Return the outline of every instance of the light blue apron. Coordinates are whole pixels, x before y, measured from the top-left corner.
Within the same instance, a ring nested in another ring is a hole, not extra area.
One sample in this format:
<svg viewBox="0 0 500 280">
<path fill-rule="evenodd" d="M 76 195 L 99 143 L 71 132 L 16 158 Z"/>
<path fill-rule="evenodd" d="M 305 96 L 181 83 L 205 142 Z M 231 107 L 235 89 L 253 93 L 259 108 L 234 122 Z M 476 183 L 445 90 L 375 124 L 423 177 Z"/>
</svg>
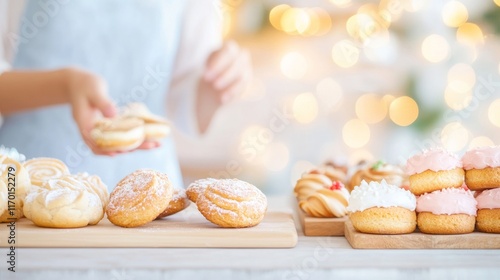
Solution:
<svg viewBox="0 0 500 280">
<path fill-rule="evenodd" d="M 96 0 L 50 1 L 52 5 L 46 6 L 47 1 L 33 1 L 27 0 L 26 9 L 21 21 L 19 47 L 13 65 L 13 69 L 54 69 L 70 66 L 77 66 L 98 74 L 107 81 L 110 95 L 119 106 L 132 102 L 144 102 L 154 113 L 165 116 L 166 97 L 172 69 L 179 42 L 184 1 L 168 0 Z M 16 114 L 6 118 L 0 130 L 0 143 L 8 147 L 15 147 L 29 158 L 36 157 L 56 157 L 66 162 L 72 172 L 87 172 L 100 175 L 111 191 L 121 178 L 139 168 L 151 168 L 166 172 L 176 187 L 182 187 L 182 180 L 173 141 L 169 138 L 163 142 L 161 148 L 147 151 L 139 151 L 114 157 L 94 156 L 84 143 L 72 118 L 70 105 L 61 105 Z M 47 93 L 40 89 L 40 96 Z"/>
</svg>

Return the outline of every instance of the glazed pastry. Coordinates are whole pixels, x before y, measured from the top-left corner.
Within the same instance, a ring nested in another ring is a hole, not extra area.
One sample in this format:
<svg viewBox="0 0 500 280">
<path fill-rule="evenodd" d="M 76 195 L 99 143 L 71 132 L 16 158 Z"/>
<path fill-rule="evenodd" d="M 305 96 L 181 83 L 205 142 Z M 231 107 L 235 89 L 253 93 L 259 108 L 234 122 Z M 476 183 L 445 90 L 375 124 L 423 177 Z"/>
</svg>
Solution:
<svg viewBox="0 0 500 280">
<path fill-rule="evenodd" d="M 405 178 L 406 176 L 403 170 L 398 166 L 386 163 L 382 161 L 379 161 L 361 168 L 356 172 L 352 175 L 350 181 L 348 185 L 349 191 L 353 191 L 354 187 L 359 185 L 363 180 L 369 183 L 373 181 L 378 182 L 385 180 L 388 184 L 393 185 L 400 187 L 404 185 Z"/>
<path fill-rule="evenodd" d="M 373 181 L 369 183 L 364 181 L 352 191 L 347 209 L 350 219 L 355 229 L 360 232 L 378 234 L 401 234 L 413 232 L 416 228 L 416 215 L 415 211 L 416 203 L 416 198 L 412 193 L 397 186 L 387 184 L 384 179 L 380 182 Z"/>
<path fill-rule="evenodd" d="M 346 206 L 347 208 L 349 197 L 349 193 L 343 184 L 339 181 L 335 181 L 329 188 L 320 189 L 305 199 L 299 202 L 299 207 L 306 213 L 310 216 L 314 217 L 318 217 L 331 218 L 337 217 L 337 218 L 345 216 L 347 213 Z"/>
<path fill-rule="evenodd" d="M 491 233 L 500 233 L 500 188 L 496 188 L 494 189 L 486 190 L 481 192 L 480 194 L 476 196 L 477 206 L 478 212 L 477 210 L 476 226 L 479 231 Z"/>
<path fill-rule="evenodd" d="M 197 180 L 190 184 L 186 190 L 186 194 L 189 199 L 190 200 L 195 203 L 196 203 L 198 197 L 205 192 L 206 187 L 218 181 L 218 179 L 211 178 L 207 178 L 205 179 L 201 179 Z"/>
<path fill-rule="evenodd" d="M 171 129 L 169 124 L 167 120 L 159 116 L 152 114 L 148 109 L 143 103 L 132 103 L 124 108 L 123 117 L 133 117 L 141 119 L 144 121 L 145 135 L 146 141 L 158 141 L 170 134 Z"/>
<path fill-rule="evenodd" d="M 111 152 L 130 151 L 140 146 L 144 142 L 145 138 L 144 121 L 138 118 L 117 118 L 113 119 L 105 118 L 97 121 L 91 132 L 91 137 L 97 146 L 104 151 Z"/>
<path fill-rule="evenodd" d="M 172 197 L 167 207 L 156 219 L 160 219 L 177 213 L 183 210 L 189 206 L 190 202 L 190 201 L 187 197 L 186 193 L 184 189 L 174 189 Z"/>
<path fill-rule="evenodd" d="M 15 160 L 5 156 L 0 155 L 0 179 L 8 190 L 15 186 L 14 210 L 10 211 L 0 211 L 0 222 L 10 222 L 14 219 L 18 219 L 23 217 L 23 207 L 25 198 L 28 192 L 32 189 L 31 184 L 30 177 L 26 169 L 22 164 Z"/>
<path fill-rule="evenodd" d="M 168 177 L 164 174 L 157 171 L 145 169 L 140 169 L 128 175 L 120 181 L 110 195 L 110 199 L 106 209 L 107 218 L 114 224 L 123 227 L 137 227 L 148 223 L 152 221 L 166 209 L 172 197 L 173 192 L 173 188 Z"/>
<path fill-rule="evenodd" d="M 26 217 L 36 225 L 41 227 L 60 228 L 74 228 L 97 224 L 103 218 L 104 214 L 102 204 L 99 198 L 96 194 L 89 192 L 83 184 L 74 178 L 67 176 L 56 179 L 51 179 L 45 182 L 41 187 L 34 191 L 30 192 L 26 199 L 25 204 L 23 209 Z"/>
<path fill-rule="evenodd" d="M 106 207 L 109 201 L 109 193 L 107 187 L 102 181 L 100 177 L 96 175 L 90 175 L 87 173 L 79 173 L 75 175 L 70 175 L 72 176 L 81 182 L 86 186 L 87 190 L 94 193 L 95 194 L 99 197 L 104 208 Z"/>
<path fill-rule="evenodd" d="M 461 188 L 448 188 L 424 194 L 418 197 L 416 210 L 418 214 L 417 219 L 418 226 L 421 232 L 433 234 L 456 234 L 469 233 L 474 231 L 475 220 L 477 210 L 476 207 L 477 203 L 472 193 L 468 190 Z"/>
<path fill-rule="evenodd" d="M 298 200 L 300 201 L 304 200 L 311 195 L 322 189 L 329 188 L 333 183 L 331 179 L 327 176 L 321 173 L 317 170 L 313 170 L 303 174 L 296 184 L 294 188 L 294 193 Z"/>
<path fill-rule="evenodd" d="M 24 162 L 24 166 L 28 172 L 31 179 L 31 184 L 39 187 L 43 185 L 47 181 L 50 179 L 54 179 L 59 178 L 65 175 L 70 175 L 69 169 L 64 162 L 58 159 L 52 158 L 41 158 L 34 158 Z"/>
<path fill-rule="evenodd" d="M 414 156 L 408 159 L 406 169 L 406 171 L 409 176 L 410 189 L 415 195 L 419 195 L 450 187 L 459 188 L 464 184 L 464 172 L 461 160 L 453 154 L 441 149 L 434 149 Z"/>
<path fill-rule="evenodd" d="M 265 195 L 256 187 L 246 182 L 236 179 L 221 179 L 214 183 L 207 186 L 204 193 L 199 195 L 196 203 L 199 210 L 204 217 L 209 221 L 221 227 L 230 228 L 238 228 L 255 226 L 261 222 L 267 209 L 267 200 Z"/>
<path fill-rule="evenodd" d="M 465 170 L 465 182 L 469 189 L 474 190 L 479 190 L 491 188 L 500 188 L 500 146 L 493 147 L 485 147 L 479 148 L 466 152 L 462 158 L 463 167 Z"/>
<path fill-rule="evenodd" d="M 6 211 L 8 208 L 8 193 L 6 184 L 2 181 L 4 180 L 0 180 L 0 215 L 3 215 L 4 211 Z"/>
</svg>

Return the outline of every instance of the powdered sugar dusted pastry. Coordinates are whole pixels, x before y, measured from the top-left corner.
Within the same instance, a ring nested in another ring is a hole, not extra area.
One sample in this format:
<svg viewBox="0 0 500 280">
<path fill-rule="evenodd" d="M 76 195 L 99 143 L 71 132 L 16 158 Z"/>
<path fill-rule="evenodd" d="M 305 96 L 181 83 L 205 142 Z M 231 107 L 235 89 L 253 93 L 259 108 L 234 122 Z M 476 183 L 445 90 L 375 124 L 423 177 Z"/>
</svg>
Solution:
<svg viewBox="0 0 500 280">
<path fill-rule="evenodd" d="M 408 159 L 406 167 L 406 171 L 409 176 L 410 188 L 411 192 L 418 195 L 446 188 L 460 188 L 464 182 L 464 172 L 461 160 L 455 155 L 442 149 L 433 149 L 414 156 Z"/>
<path fill-rule="evenodd" d="M 72 176 L 81 182 L 86 186 L 88 191 L 92 192 L 98 196 L 99 197 L 104 208 L 106 207 L 109 201 L 109 193 L 106 184 L 104 184 L 99 176 L 95 175 L 91 175 L 85 172 L 86 173 L 80 173 L 73 175 L 69 175 Z"/>
<path fill-rule="evenodd" d="M 201 179 L 197 180 L 190 184 L 186 190 L 186 194 L 189 199 L 190 200 L 195 203 L 196 203 L 198 197 L 205 192 L 206 187 L 213 184 L 218 181 L 218 179 L 210 178 L 204 178 L 206 179 Z"/>
<path fill-rule="evenodd" d="M 500 188 L 500 146 L 496 146 L 492 147 L 483 147 L 474 149 L 466 152 L 462 158 L 463 166 L 465 170 L 465 181 L 468 188 L 472 190 L 478 190 L 492 188 Z"/>
<path fill-rule="evenodd" d="M 91 132 L 91 137 L 99 148 L 107 152 L 130 151 L 140 146 L 144 142 L 145 138 L 144 121 L 138 118 L 119 118 L 121 117 L 112 119 L 106 118 L 97 121 Z"/>
<path fill-rule="evenodd" d="M 125 227 L 137 227 L 148 223 L 152 221 L 166 209 L 173 195 L 173 188 L 170 181 L 166 175 L 158 171 L 146 169 L 140 169 L 128 175 L 120 181 L 110 195 L 110 199 L 106 209 L 106 213 L 109 220 L 115 225 Z"/>
<path fill-rule="evenodd" d="M 203 193 L 197 199 L 196 203 L 201 214 L 208 220 L 213 223 L 222 227 L 233 228 L 249 227 L 254 226 L 260 223 L 264 217 L 267 207 L 267 198 L 258 188 L 251 184 L 237 179 L 222 179 L 212 184 L 208 185 Z"/>
<path fill-rule="evenodd" d="M 435 234 L 454 234 L 469 233 L 474 230 L 476 211 L 477 213 L 476 205 L 477 203 L 470 191 L 460 188 L 446 188 L 419 196 L 417 200 L 417 206 L 416 210 L 418 214 L 417 219 L 418 226 L 421 232 Z"/>
<path fill-rule="evenodd" d="M 146 106 L 142 103 L 131 103 L 126 106 L 123 110 L 123 117 L 133 117 L 141 119 L 144 121 L 145 135 L 147 141 L 158 141 L 170 134 L 171 129 L 169 124 L 167 120 L 150 112 Z"/>
<path fill-rule="evenodd" d="M 8 192 L 14 190 L 15 197 L 13 201 L 14 203 L 14 210 L 10 211 L 6 211 L 0 212 L 0 222 L 9 222 L 13 219 L 18 219 L 23 217 L 23 211 L 22 211 L 25 198 L 27 194 L 32 189 L 31 184 L 30 177 L 26 169 L 22 164 L 15 160 L 5 156 L 0 155 L 0 179 L 7 188 Z"/>
<path fill-rule="evenodd" d="M 97 195 L 88 191 L 82 183 L 71 177 L 67 176 L 56 179 L 51 179 L 45 182 L 41 188 L 31 192 L 26 198 L 24 208 L 25 216 L 29 219 L 36 225 L 41 227 L 62 228 L 71 228 L 80 227 L 97 224 L 103 217 L 104 213 L 101 201 Z"/>
<path fill-rule="evenodd" d="M 160 219 L 177 213 L 183 210 L 189 206 L 190 202 L 190 201 L 187 197 L 186 193 L 184 189 L 174 189 L 172 198 L 169 203 L 167 207 L 156 219 Z"/>
<path fill-rule="evenodd" d="M 55 179 L 70 174 L 69 169 L 64 162 L 55 158 L 51 158 L 41 157 L 39 158 L 34 158 L 24 162 L 24 166 L 28 172 L 31 179 L 31 184 L 39 187 L 43 185 L 47 181 L 50 179 Z"/>
<path fill-rule="evenodd" d="M 402 187 L 406 176 L 402 168 L 398 166 L 386 163 L 382 161 L 378 161 L 368 165 L 364 168 L 360 169 L 352 175 L 348 186 L 350 191 L 351 191 L 363 181 L 370 182 L 374 181 L 376 182 L 380 182 L 384 179 L 388 184 Z"/>
<path fill-rule="evenodd" d="M 304 200 L 311 195 L 322 189 L 329 188 L 333 183 L 331 179 L 327 176 L 321 173 L 317 170 L 313 170 L 306 173 L 305 172 L 297 182 L 294 188 L 294 193 L 298 200 L 300 201 Z"/>
<path fill-rule="evenodd" d="M 306 213 L 310 216 L 317 217 L 333 218 L 334 217 L 344 217 L 347 213 L 346 206 L 347 208 L 349 197 L 349 192 L 340 181 L 336 181 L 328 188 L 320 189 L 316 192 L 307 197 L 306 199 L 299 202 L 299 207 Z"/>
<path fill-rule="evenodd" d="M 492 233 L 500 233 L 500 188 L 491 189 L 483 191 L 478 195 L 476 197 L 478 212 L 477 210 L 476 226 L 479 231 L 487 232 Z"/>
<path fill-rule="evenodd" d="M 416 204 L 416 198 L 412 193 L 399 187 L 387 184 L 384 179 L 380 183 L 373 181 L 369 183 L 364 181 L 352 191 L 347 209 L 351 221 L 355 229 L 361 232 L 379 234 L 397 234 L 410 233 L 414 231 L 416 227 L 416 216 L 415 212 Z"/>
<path fill-rule="evenodd" d="M 4 180 L 0 180 L 0 215 L 2 215 L 8 208 L 8 193 L 6 184 L 2 181 Z"/>
</svg>

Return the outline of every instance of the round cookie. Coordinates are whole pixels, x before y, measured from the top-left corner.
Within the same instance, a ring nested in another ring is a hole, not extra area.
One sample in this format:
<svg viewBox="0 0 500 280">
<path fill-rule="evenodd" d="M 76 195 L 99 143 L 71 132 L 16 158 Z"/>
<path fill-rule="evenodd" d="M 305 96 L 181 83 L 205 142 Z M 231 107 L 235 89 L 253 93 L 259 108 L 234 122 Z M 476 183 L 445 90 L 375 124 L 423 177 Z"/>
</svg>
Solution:
<svg viewBox="0 0 500 280">
<path fill-rule="evenodd" d="M 172 198 L 167 207 L 156 219 L 160 219 L 177 213 L 183 210 L 189 206 L 190 202 L 190 201 L 187 197 L 186 193 L 184 189 L 174 189 Z"/>
<path fill-rule="evenodd" d="M 128 175 L 120 181 L 110 195 L 109 203 L 106 208 L 106 213 L 108 218 L 113 224 L 123 227 L 137 227 L 148 223 L 152 221 L 166 209 L 173 195 L 173 188 L 167 176 L 155 170 L 143 169 L 134 172 Z"/>
<path fill-rule="evenodd" d="M 208 186 L 217 182 L 219 180 L 217 179 L 211 178 L 207 178 L 205 179 L 201 179 L 197 180 L 190 184 L 186 190 L 186 194 L 189 199 L 190 200 L 195 203 L 196 203 L 198 197 L 204 193 L 207 186 Z"/>
<path fill-rule="evenodd" d="M 197 197 L 196 203 L 201 214 L 209 221 L 217 225 L 228 228 L 238 228 L 255 226 L 261 222 L 267 209 L 267 198 L 258 188 L 246 182 L 236 179 L 221 179 L 214 183 L 207 186 L 203 194 Z"/>
<path fill-rule="evenodd" d="M 103 218 L 104 214 L 103 208 L 100 199 L 96 194 L 89 192 L 83 184 L 73 178 L 67 176 L 60 178 L 47 180 L 42 187 L 30 193 L 26 198 L 25 204 L 23 209 L 26 217 L 36 225 L 41 227 L 60 228 L 74 228 L 97 224 Z"/>
<path fill-rule="evenodd" d="M 125 117 L 132 117 L 141 119 L 144 121 L 145 139 L 147 141 L 158 141 L 170 134 L 171 130 L 170 126 L 167 120 L 150 112 L 148 108 L 142 103 L 130 103 L 122 110 L 125 111 L 121 114 Z"/>
<path fill-rule="evenodd" d="M 91 137 L 97 146 L 104 151 L 109 152 L 120 152 L 133 150 L 141 145 L 145 141 L 144 121 L 138 118 L 119 118 L 113 119 L 105 118 L 97 121 L 91 132 Z"/>
<path fill-rule="evenodd" d="M 29 174 L 31 180 L 31 184 L 39 187 L 43 185 L 47 180 L 59 178 L 65 175 L 69 175 L 70 173 L 69 169 L 64 162 L 58 159 L 52 158 L 40 157 L 42 158 L 34 158 L 27 161 L 23 164 Z"/>
<path fill-rule="evenodd" d="M 29 174 L 22 164 L 15 160 L 4 156 L 0 155 L 0 180 L 4 183 L 7 188 L 7 190 L 12 192 L 12 188 L 15 188 L 14 193 L 15 196 L 13 200 L 14 204 L 14 210 L 10 211 L 4 211 L 2 215 L 0 212 L 0 222 L 10 222 L 14 219 L 18 219 L 23 217 L 23 207 L 26 196 L 32 188 Z"/>
</svg>

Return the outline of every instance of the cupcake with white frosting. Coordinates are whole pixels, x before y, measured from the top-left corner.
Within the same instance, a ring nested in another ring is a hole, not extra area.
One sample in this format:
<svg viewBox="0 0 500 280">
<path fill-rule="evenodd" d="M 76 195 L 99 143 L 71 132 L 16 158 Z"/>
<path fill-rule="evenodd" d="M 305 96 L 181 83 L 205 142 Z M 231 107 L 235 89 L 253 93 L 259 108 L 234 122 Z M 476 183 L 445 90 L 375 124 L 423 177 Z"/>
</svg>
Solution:
<svg viewBox="0 0 500 280">
<path fill-rule="evenodd" d="M 413 232 L 416 228 L 416 215 L 415 211 L 416 205 L 416 198 L 411 192 L 396 186 L 388 184 L 384 179 L 380 182 L 370 182 L 362 181 L 360 185 L 355 187 L 351 194 L 347 210 L 351 221 L 355 229 L 360 232 L 378 234 L 403 234 Z"/>
</svg>

